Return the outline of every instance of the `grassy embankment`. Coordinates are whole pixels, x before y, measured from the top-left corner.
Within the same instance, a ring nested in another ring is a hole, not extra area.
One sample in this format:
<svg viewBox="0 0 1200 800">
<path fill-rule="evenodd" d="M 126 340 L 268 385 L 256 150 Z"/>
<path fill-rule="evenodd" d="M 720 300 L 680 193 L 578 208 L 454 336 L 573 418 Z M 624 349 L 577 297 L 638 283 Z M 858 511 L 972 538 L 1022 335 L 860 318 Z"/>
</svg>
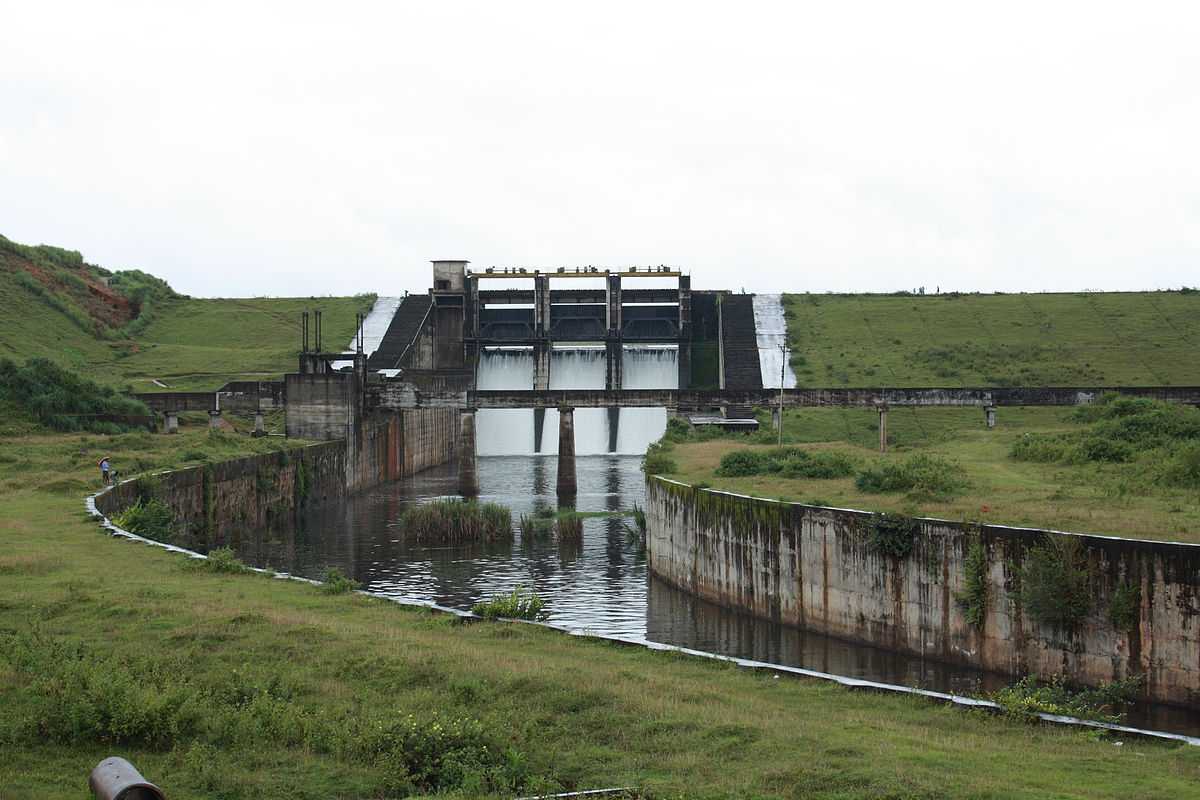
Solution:
<svg viewBox="0 0 1200 800">
<path fill-rule="evenodd" d="M 109 753 L 127 756 L 175 798 L 306 797 L 384 797 L 405 787 L 404 775 L 468 787 L 521 781 L 527 790 L 633 785 L 653 796 L 872 797 L 1183 797 L 1200 777 L 1200 750 L 1131 741 L 1119 748 L 1069 729 L 1033 726 L 906 698 L 855 692 L 816 682 L 770 678 L 703 661 L 571 639 L 550 631 L 502 624 L 468 624 L 354 595 L 330 595 L 305 585 L 190 568 L 182 557 L 102 536 L 80 508 L 100 450 L 141 468 L 180 463 L 182 451 L 219 457 L 270 444 L 193 431 L 172 439 L 145 434 L 28 436 L 4 442 L 5 478 L 0 485 L 0 678 L 0 796 L 17 799 L 82 797 L 87 770 Z M 465 770 L 432 757 L 452 745 Z"/>
<path fill-rule="evenodd" d="M 1177 474 L 1189 459 L 1200 466 L 1199 444 L 1171 427 L 1145 440 L 1140 429 L 1095 428 L 1071 409 L 1000 408 L 997 429 L 986 430 L 981 410 L 894 408 L 889 415 L 890 453 L 878 455 L 878 419 L 874 409 L 790 409 L 785 416 L 785 442 L 842 452 L 856 464 L 853 473 L 831 479 L 780 474 L 717 475 L 721 456 L 743 447 L 768 449 L 775 436 L 765 431 L 751 440 L 686 441 L 674 447 L 674 468 L 662 471 L 683 480 L 763 496 L 876 510 L 1160 539 L 1200 540 L 1200 484 Z M 799 386 L 1200 385 L 1200 361 L 1191 356 L 1200 337 L 1200 291 L 1171 292 L 989 295 L 784 295 L 792 358 Z M 961 480 L 954 491 L 864 491 L 857 476 L 864 468 L 902 468 L 916 454 L 947 461 Z M 1021 438 L 1089 437 L 1089 441 L 1127 439 L 1132 452 L 1113 453 L 1095 445 L 1085 458 L 1078 453 L 1042 453 L 1037 460 L 1014 457 L 1013 448 Z"/>
<path fill-rule="evenodd" d="M 300 298 L 201 299 L 179 296 L 155 278 L 137 271 L 112 272 L 85 262 L 78 253 L 49 247 L 28 247 L 0 238 L 0 356 L 20 361 L 41 356 L 108 386 L 131 386 L 137 391 L 159 391 L 155 378 L 177 390 L 217 389 L 229 380 L 271 379 L 294 369 L 301 340 L 300 312 L 317 308 L 323 311 L 323 346 L 330 350 L 343 349 L 353 336 L 356 312 L 370 310 L 375 296 Z"/>
<path fill-rule="evenodd" d="M 1200 361 L 1194 357 L 1200 338 L 1200 290 L 1170 292 L 977 295 L 855 295 L 791 294 L 784 297 L 794 367 L 799 386 L 926 386 L 1071 385 L 1200 385 Z"/>
<path fill-rule="evenodd" d="M 979 409 L 893 409 L 889 414 L 890 451 L 884 455 L 878 453 L 878 418 L 874 409 L 789 409 L 785 415 L 785 442 L 815 451 L 826 450 L 845 454 L 855 469 L 834 479 L 777 473 L 731 476 L 718 474 L 721 459 L 735 450 L 772 451 L 775 434 L 766 415 L 756 437 L 700 441 L 684 439 L 673 446 L 664 474 L 693 484 L 701 483 L 746 494 L 818 504 L 964 520 L 1166 540 L 1200 541 L 1200 483 L 1163 474 L 1185 456 L 1166 456 L 1172 448 L 1135 451 L 1128 462 L 1080 460 L 1068 454 L 1047 463 L 1016 458 L 1012 448 L 1021 441 L 1084 441 L 1095 425 L 1078 420 L 1073 409 L 1035 408 L 1000 408 L 996 429 L 988 430 Z M 937 458 L 959 485 L 944 492 L 866 490 L 860 487 L 860 472 L 885 466 L 902 467 L 921 454 Z M 1187 417 L 1200 416 L 1191 409 L 1179 409 Z M 1196 450 L 1194 445 L 1178 447 L 1179 452 Z"/>
</svg>

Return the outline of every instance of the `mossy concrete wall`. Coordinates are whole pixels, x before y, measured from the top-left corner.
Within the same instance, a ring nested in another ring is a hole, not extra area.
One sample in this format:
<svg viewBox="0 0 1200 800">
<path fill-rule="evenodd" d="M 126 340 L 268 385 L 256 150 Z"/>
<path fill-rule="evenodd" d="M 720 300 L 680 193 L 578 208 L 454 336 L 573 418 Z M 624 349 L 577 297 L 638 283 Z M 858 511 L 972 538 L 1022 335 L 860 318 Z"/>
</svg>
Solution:
<svg viewBox="0 0 1200 800">
<path fill-rule="evenodd" d="M 344 478 L 346 452 L 342 442 L 330 442 L 280 452 L 245 457 L 218 463 L 180 469 L 127 481 L 96 498 L 97 509 L 110 518 L 140 499 L 154 497 L 168 504 L 174 513 L 170 543 L 201 549 L 235 543 L 242 533 L 253 529 L 292 524 L 296 513 L 305 507 L 342 499 L 348 494 Z"/>
<path fill-rule="evenodd" d="M 1078 535 L 1087 562 L 1091 609 L 1072 630 L 1056 630 L 1033 621 L 1021 606 L 1018 575 L 1031 547 L 1049 536 L 1076 536 L 1062 533 L 918 518 L 909 555 L 899 558 L 882 554 L 869 544 L 873 514 L 753 498 L 693 487 L 653 476 L 647 483 L 648 560 L 651 570 L 666 581 L 711 601 L 772 620 L 863 643 L 1006 674 L 1062 675 L 1088 685 L 1142 674 L 1148 698 L 1200 709 L 1200 546 Z M 978 628 L 968 623 L 958 597 L 965 589 L 967 553 L 976 541 L 985 551 L 986 613 Z M 1140 588 L 1140 605 L 1127 631 L 1110 621 L 1111 599 L 1122 585 Z"/>
</svg>

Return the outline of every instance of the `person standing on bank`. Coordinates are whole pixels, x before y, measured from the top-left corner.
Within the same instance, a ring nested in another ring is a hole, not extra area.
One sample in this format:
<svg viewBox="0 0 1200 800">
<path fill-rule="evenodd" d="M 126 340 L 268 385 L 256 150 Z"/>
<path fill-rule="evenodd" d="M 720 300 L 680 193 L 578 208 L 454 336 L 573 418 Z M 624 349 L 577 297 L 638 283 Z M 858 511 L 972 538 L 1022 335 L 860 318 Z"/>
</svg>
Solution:
<svg viewBox="0 0 1200 800">
<path fill-rule="evenodd" d="M 110 462 L 109 457 L 106 456 L 101 459 L 99 463 L 103 484 L 108 485 L 110 481 Z"/>
</svg>

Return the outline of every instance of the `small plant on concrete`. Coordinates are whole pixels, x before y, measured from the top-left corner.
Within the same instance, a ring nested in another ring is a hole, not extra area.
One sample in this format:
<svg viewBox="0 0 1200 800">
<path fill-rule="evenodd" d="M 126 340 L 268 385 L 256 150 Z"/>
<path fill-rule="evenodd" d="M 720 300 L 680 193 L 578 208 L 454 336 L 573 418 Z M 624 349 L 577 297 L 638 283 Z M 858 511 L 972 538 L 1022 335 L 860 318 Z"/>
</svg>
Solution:
<svg viewBox="0 0 1200 800">
<path fill-rule="evenodd" d="M 1134 676 L 1103 684 L 1094 688 L 1073 686 L 1060 674 L 1046 681 L 1034 676 L 1027 676 L 1013 684 L 992 694 L 989 699 L 998 704 L 1006 714 L 1030 721 L 1037 721 L 1039 712 L 1112 723 L 1120 722 L 1124 707 L 1135 699 L 1141 687 L 1141 676 Z"/>
<path fill-rule="evenodd" d="M 497 595 L 486 601 L 480 601 L 473 606 L 472 612 L 488 619 L 496 619 L 500 618 L 532 620 L 537 618 L 544 606 L 544 602 L 536 593 L 528 592 L 521 586 L 517 586 L 512 592 L 506 595 Z"/>
<path fill-rule="evenodd" d="M 1091 610 L 1090 573 L 1082 544 L 1077 537 L 1051 534 L 1030 549 L 1020 570 L 1020 601 L 1026 613 L 1035 621 L 1062 631 L 1073 631 Z"/>
<path fill-rule="evenodd" d="M 981 629 L 986 618 L 988 593 L 987 572 L 987 553 L 982 541 L 976 537 L 972 542 L 968 550 L 964 564 L 964 587 L 962 592 L 956 593 L 955 598 L 957 604 L 963 612 L 965 620 L 973 627 Z"/>
<path fill-rule="evenodd" d="M 338 567 L 328 567 L 321 578 L 322 584 L 320 588 L 323 593 L 332 595 L 349 593 L 360 588 L 360 583 L 348 577 Z"/>
<path fill-rule="evenodd" d="M 169 541 L 174 517 L 172 509 L 164 502 L 155 498 L 143 498 L 112 518 L 113 523 L 124 530 L 149 538 L 164 541 Z"/>
<path fill-rule="evenodd" d="M 907 558 L 913 550 L 915 536 L 919 529 L 919 525 L 915 519 L 898 515 L 878 514 L 873 517 L 870 523 L 868 538 L 870 548 L 876 552 L 897 559 Z"/>
<path fill-rule="evenodd" d="M 1139 584 L 1123 583 L 1115 589 L 1109 603 L 1108 616 L 1115 629 L 1119 631 L 1130 631 L 1136 627 L 1140 616 L 1141 594 Z"/>
<path fill-rule="evenodd" d="M 238 559 L 231 548 L 224 547 L 211 550 L 203 560 L 198 559 L 188 563 L 193 570 L 224 574 L 243 574 L 252 572 L 251 568 Z"/>
</svg>

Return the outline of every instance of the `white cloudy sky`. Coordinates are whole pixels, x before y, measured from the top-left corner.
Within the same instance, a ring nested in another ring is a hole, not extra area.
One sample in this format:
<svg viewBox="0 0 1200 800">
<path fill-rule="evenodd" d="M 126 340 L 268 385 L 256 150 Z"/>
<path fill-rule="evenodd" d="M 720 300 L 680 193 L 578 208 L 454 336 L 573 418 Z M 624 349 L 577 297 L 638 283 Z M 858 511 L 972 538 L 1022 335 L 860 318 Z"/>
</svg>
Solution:
<svg viewBox="0 0 1200 800">
<path fill-rule="evenodd" d="M 691 271 L 695 286 L 756 290 L 891 290 L 918 286 L 986 290 L 1172 287 L 1200 283 L 1200 15 L 1195 4 L 941 3 L 426 3 L 4 3 L 0 24 L 0 232 L 20 242 L 67 245 L 104 266 L 146 268 L 195 295 L 322 294 L 426 288 L 430 258 L 468 258 L 476 265 L 677 264 Z"/>
</svg>

